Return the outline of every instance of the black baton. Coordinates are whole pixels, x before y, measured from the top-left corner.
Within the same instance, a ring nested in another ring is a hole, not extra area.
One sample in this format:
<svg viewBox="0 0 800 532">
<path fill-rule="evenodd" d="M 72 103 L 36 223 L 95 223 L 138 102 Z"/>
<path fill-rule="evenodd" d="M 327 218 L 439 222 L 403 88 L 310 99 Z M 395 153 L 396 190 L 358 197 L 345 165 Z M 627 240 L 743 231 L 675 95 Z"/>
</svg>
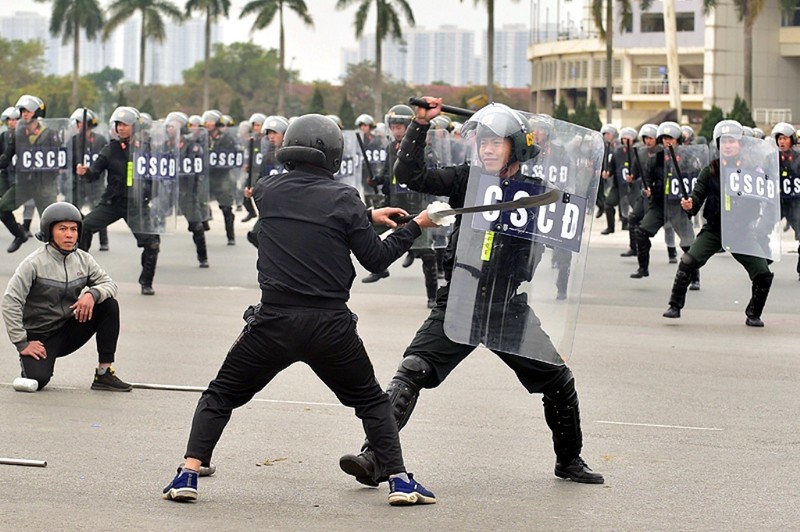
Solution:
<svg viewBox="0 0 800 532">
<path fill-rule="evenodd" d="M 469 118 L 475 113 L 475 111 L 467 109 L 446 105 L 442 104 L 441 108 L 444 113 L 452 114 L 464 117 Z M 430 109 L 433 107 L 427 101 L 421 98 L 411 97 L 408 104 L 426 109 Z"/>
</svg>

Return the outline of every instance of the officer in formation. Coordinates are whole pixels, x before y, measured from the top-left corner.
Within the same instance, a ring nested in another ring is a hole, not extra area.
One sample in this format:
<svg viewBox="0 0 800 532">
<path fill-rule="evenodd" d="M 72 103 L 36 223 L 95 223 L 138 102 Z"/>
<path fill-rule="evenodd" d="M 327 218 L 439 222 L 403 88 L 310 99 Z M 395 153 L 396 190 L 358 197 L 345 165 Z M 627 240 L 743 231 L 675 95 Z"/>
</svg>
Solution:
<svg viewBox="0 0 800 532">
<path fill-rule="evenodd" d="M 233 182 L 231 178 L 231 168 L 228 156 L 236 152 L 235 141 L 222 129 L 227 127 L 223 119 L 223 114 L 217 110 L 207 110 L 202 116 L 202 121 L 208 135 L 210 170 L 209 168 L 210 198 L 217 201 L 219 207 L 223 214 L 224 223 L 228 245 L 235 245 L 235 238 L 233 204 Z"/>
<path fill-rule="evenodd" d="M 105 136 L 96 132 L 98 121 L 96 115 L 90 108 L 77 108 L 70 117 L 77 133 L 70 138 L 69 145 L 73 154 L 72 159 L 73 170 L 72 203 L 81 211 L 85 206 L 92 210 L 99 204 L 105 189 L 105 176 L 91 183 L 81 179 L 75 171 L 78 164 L 89 166 L 98 157 L 101 150 L 108 142 Z M 99 230 L 99 251 L 109 251 L 109 244 L 107 227 Z"/>
<path fill-rule="evenodd" d="M 591 470 L 581 458 L 582 438 L 577 394 L 572 373 L 563 361 L 535 318 L 530 319 L 528 333 L 536 336 L 539 360 L 554 360 L 552 364 L 517 355 L 494 350 L 498 357 L 513 370 L 528 392 L 543 394 L 545 420 L 552 431 L 556 460 L 554 472 L 557 477 L 583 483 L 600 484 L 604 482 L 603 476 Z M 474 346 L 454 342 L 444 333 L 444 321 L 461 222 L 458 216 L 449 242 L 445 262 L 447 285 L 438 290 L 435 306 L 405 352 L 398 369 L 388 386 L 387 392 L 391 400 L 397 426 L 402 429 L 409 420 L 422 389 L 432 389 L 441 384 L 460 362 L 475 350 Z M 399 147 L 393 176 L 412 190 L 425 193 L 448 196 L 450 205 L 457 208 L 464 205 L 471 166 L 465 164 L 438 169 L 426 168 L 424 152 L 429 124 L 441 111 L 441 98 L 424 97 L 431 109 L 417 108 Z M 520 163 L 532 159 L 538 149 L 533 142 L 525 119 L 510 109 L 493 105 L 480 112 L 464 124 L 462 132 L 475 138 L 484 172 L 512 179 L 525 179 L 520 170 Z M 340 457 L 340 468 L 363 484 L 374 486 L 386 479 L 372 442 L 368 441 L 359 454 Z M 511 285 L 531 278 L 533 273 L 530 269 L 537 260 L 526 256 L 524 261 L 509 260 L 505 266 L 515 273 L 497 281 L 510 286 L 497 288 L 494 293 L 515 293 L 516 287 Z M 514 246 L 526 245 L 531 250 L 530 243 L 512 237 L 498 236 L 498 246 L 514 254 Z M 529 316 L 533 313 L 525 303 L 525 314 Z"/>
<path fill-rule="evenodd" d="M 780 165 L 780 212 L 781 218 L 786 220 L 788 225 L 794 232 L 796 241 L 800 241 L 800 156 L 795 147 L 796 132 L 794 127 L 784 121 L 775 125 L 771 134 L 777 145 L 780 153 L 779 157 Z M 798 260 L 796 270 L 800 279 L 800 247 L 798 247 Z"/>
<path fill-rule="evenodd" d="M 644 216 L 645 203 L 642 191 L 644 187 L 643 182 L 643 175 L 649 170 L 652 158 L 650 156 L 656 149 L 657 126 L 653 124 L 644 124 L 637 133 L 640 143 L 628 146 L 624 156 L 624 163 L 627 167 L 627 196 L 630 207 L 628 215 L 628 228 L 629 246 L 627 250 L 619 255 L 623 257 L 637 257 L 636 237 L 639 225 Z M 617 165 L 615 160 L 614 164 L 616 169 Z"/>
<path fill-rule="evenodd" d="M 7 149 L 12 149 L 16 129 L 20 116 L 19 108 L 13 107 L 9 107 L 4 110 L 0 116 L 0 123 L 6 127 L 5 131 L 0 132 L 0 155 L 4 154 Z M 0 168 L 0 199 L 15 183 L 15 164 L 8 164 L 6 167 Z M 23 240 L 13 249 L 9 248 L 9 252 L 16 251 Z"/>
<path fill-rule="evenodd" d="M 605 206 L 605 194 L 606 183 L 608 179 L 608 164 L 617 146 L 617 141 L 618 129 L 612 124 L 605 124 L 600 131 L 603 137 L 605 148 L 603 157 L 602 174 L 602 179 L 599 184 L 596 202 L 597 211 L 596 218 L 601 218 L 606 211 Z"/>
<path fill-rule="evenodd" d="M 389 505 L 435 504 L 435 496 L 406 471 L 389 399 L 379 386 L 371 363 L 356 329 L 356 318 L 346 306 L 355 274 L 350 253 L 369 270 L 380 271 L 406 251 L 423 228 L 435 227 L 425 211 L 381 242 L 372 227 L 372 221 L 394 226 L 389 215 L 406 214 L 402 209 L 387 208 L 368 211 L 355 188 L 335 180 L 333 174 L 339 170 L 344 148 L 342 133 L 332 119 L 312 114 L 298 118 L 286 131 L 286 147 L 279 152 L 278 160 L 290 170 L 286 174 L 269 176 L 258 181 L 256 195 L 261 223 L 258 235 L 258 280 L 262 291 L 261 303 L 245 312 L 246 326 L 230 349 L 220 370 L 200 399 L 194 415 L 183 466 L 163 491 L 164 499 L 184 501 L 196 500 L 200 467 L 210 465 L 213 452 L 234 409 L 246 404 L 281 371 L 299 360 L 309 365 L 344 405 L 355 409 L 373 446 L 376 469 L 389 478 Z"/>
<path fill-rule="evenodd" d="M 668 308 L 662 315 L 667 318 L 680 318 L 682 309 L 685 303 L 686 291 L 694 277 L 694 273 L 722 248 L 722 211 L 723 207 L 721 178 L 723 169 L 727 167 L 742 168 L 757 167 L 763 165 L 763 161 L 748 160 L 748 155 L 742 149 L 741 145 L 744 129 L 739 122 L 732 120 L 723 120 L 716 125 L 713 132 L 713 140 L 719 152 L 719 158 L 715 159 L 701 171 L 690 198 L 681 200 L 681 208 L 695 216 L 703 206 L 703 216 L 706 221 L 697 238 L 688 250 L 681 257 L 673 285 Z M 745 310 L 746 318 L 746 325 L 753 327 L 764 327 L 761 317 L 770 289 L 774 275 L 769 269 L 768 260 L 763 257 L 733 252 L 732 257 L 746 269 L 752 283 L 752 296 Z M 737 198 L 726 197 L 725 210 L 731 210 L 729 202 L 738 203 Z M 748 212 L 745 206 L 745 214 L 749 214 L 754 218 L 758 213 Z"/>
<path fill-rule="evenodd" d="M 604 185 L 605 197 L 604 202 L 607 227 L 600 233 L 604 235 L 615 233 L 615 208 L 618 207 L 623 231 L 628 230 L 630 206 L 629 197 L 629 186 L 632 181 L 632 151 L 637 135 L 636 129 L 627 127 L 621 129 L 619 133 L 620 143 L 610 157 L 604 177 Z"/>
<path fill-rule="evenodd" d="M 130 228 L 128 208 L 128 167 L 134 148 L 133 144 L 139 142 L 134 135 L 136 128 L 141 124 L 139 111 L 132 107 L 123 106 L 115 109 L 111 116 L 115 137 L 100 152 L 98 156 L 90 165 L 80 164 L 76 165 L 76 173 L 90 183 L 101 179 L 106 175 L 106 188 L 99 205 L 85 217 L 79 247 L 86 252 L 91 248 L 93 234 L 107 227 L 119 219 L 124 219 Z M 160 238 L 158 234 L 148 234 L 136 232 L 131 228 L 138 247 L 142 248 L 141 261 L 142 269 L 139 279 L 142 295 L 154 295 L 153 283 L 160 246 Z"/>
</svg>

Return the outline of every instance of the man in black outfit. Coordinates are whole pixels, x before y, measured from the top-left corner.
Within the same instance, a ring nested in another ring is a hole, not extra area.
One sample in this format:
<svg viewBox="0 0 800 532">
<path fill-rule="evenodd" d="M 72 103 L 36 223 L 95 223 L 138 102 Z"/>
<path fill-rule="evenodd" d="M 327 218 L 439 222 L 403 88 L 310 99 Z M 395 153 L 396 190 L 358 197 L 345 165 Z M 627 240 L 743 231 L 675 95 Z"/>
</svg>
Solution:
<svg viewBox="0 0 800 532">
<path fill-rule="evenodd" d="M 195 412 L 185 458 L 185 465 L 162 493 L 169 500 L 196 500 L 200 466 L 209 466 L 214 449 L 234 409 L 245 404 L 281 371 L 299 360 L 309 365 L 344 405 L 354 408 L 370 440 L 375 442 L 376 467 L 390 479 L 389 504 L 398 505 L 435 502 L 435 496 L 406 474 L 397 431 L 388 397 L 378 385 L 371 362 L 356 329 L 357 317 L 346 307 L 355 273 L 350 252 L 370 271 L 380 271 L 408 250 L 423 228 L 435 226 L 425 211 L 382 242 L 372 228 L 372 221 L 395 226 L 388 216 L 407 213 L 401 209 L 389 208 L 367 211 L 355 188 L 335 180 L 332 173 L 339 169 L 343 151 L 343 137 L 337 125 L 325 116 L 311 114 L 298 118 L 286 131 L 284 147 L 278 152 L 278 159 L 290 172 L 262 178 L 256 186 L 255 195 L 261 223 L 258 234 L 258 278 L 262 293 L 261 303 L 245 312 L 246 326 L 229 352 L 216 378 L 202 395 Z"/>
<path fill-rule="evenodd" d="M 557 477 L 584 483 L 603 484 L 603 476 L 592 471 L 581 458 L 582 440 L 577 394 L 572 373 L 538 324 L 534 324 L 540 341 L 536 343 L 537 353 L 530 353 L 538 359 L 507 353 L 497 349 L 492 349 L 515 373 L 528 392 L 543 394 L 545 420 L 552 431 L 556 456 L 555 473 Z M 387 390 L 392 403 L 398 428 L 405 426 L 416 404 L 420 390 L 436 388 L 476 346 L 454 342 L 443 331 L 461 219 L 459 215 L 450 237 L 444 262 L 447 285 L 438 290 L 435 306 L 404 353 L 401 363 Z M 506 107 L 490 103 L 485 121 L 480 110 L 461 128 L 466 136 L 474 135 L 484 173 L 514 180 L 524 180 L 520 170 L 521 163 L 534 158 L 539 148 L 531 142 L 532 135 L 523 116 Z M 465 164 L 438 169 L 426 168 L 424 154 L 426 134 L 431 120 L 441 112 L 441 98 L 424 97 L 432 109 L 418 108 L 398 151 L 394 174 L 398 182 L 407 184 L 410 189 L 431 194 L 449 196 L 449 203 L 454 209 L 464 206 L 471 166 Z M 367 441 L 359 455 L 346 455 L 340 458 L 340 468 L 365 485 L 376 486 L 385 478 L 377 467 L 371 441 Z M 531 265 L 537 263 L 523 256 L 521 245 L 505 240 L 506 248 L 518 248 L 519 254 L 506 254 L 509 260 L 498 262 L 509 274 L 495 281 L 509 285 L 508 293 L 513 294 L 523 277 L 532 277 Z M 509 321 L 490 327 L 490 335 L 515 324 Z M 532 311 L 524 302 L 520 311 L 532 316 Z"/>
</svg>

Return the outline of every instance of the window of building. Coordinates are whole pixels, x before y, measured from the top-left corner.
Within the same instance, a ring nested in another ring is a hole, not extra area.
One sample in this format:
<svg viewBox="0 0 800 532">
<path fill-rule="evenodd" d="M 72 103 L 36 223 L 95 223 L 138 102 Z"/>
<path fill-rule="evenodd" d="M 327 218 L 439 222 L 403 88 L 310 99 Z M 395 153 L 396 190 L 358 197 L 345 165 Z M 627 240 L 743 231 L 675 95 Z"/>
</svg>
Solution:
<svg viewBox="0 0 800 532">
<path fill-rule="evenodd" d="M 664 32 L 664 21 L 662 13 L 642 13 L 640 20 L 641 33 L 660 33 Z M 677 32 L 690 32 L 695 30 L 695 12 L 680 12 L 676 14 Z"/>
</svg>

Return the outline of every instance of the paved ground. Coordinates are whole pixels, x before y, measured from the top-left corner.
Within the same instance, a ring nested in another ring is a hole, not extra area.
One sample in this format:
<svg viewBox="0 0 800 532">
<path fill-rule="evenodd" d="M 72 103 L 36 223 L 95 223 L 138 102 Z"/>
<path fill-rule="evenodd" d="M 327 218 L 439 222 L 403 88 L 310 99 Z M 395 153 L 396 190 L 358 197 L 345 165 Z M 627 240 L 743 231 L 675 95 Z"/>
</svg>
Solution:
<svg viewBox="0 0 800 532">
<path fill-rule="evenodd" d="M 439 389 L 425 392 L 402 438 L 407 464 L 441 501 L 430 507 L 392 508 L 386 504 L 386 488 L 364 489 L 338 470 L 338 456 L 359 448 L 362 432 L 358 420 L 304 367 L 294 365 L 234 416 L 214 456 L 220 471 L 201 483 L 198 503 L 179 505 L 160 500 L 160 488 L 170 480 L 183 452 L 197 393 L 139 390 L 124 395 L 89 391 L 95 356 L 89 347 L 61 361 L 49 389 L 37 394 L 15 393 L 8 383 L 18 374 L 18 362 L 8 342 L 0 362 L 0 456 L 48 460 L 47 468 L 0 466 L 0 530 L 82 529 L 353 530 L 395 529 L 420 530 L 743 530 L 796 528 L 800 517 L 796 457 L 800 449 L 798 325 L 796 254 L 786 254 L 774 268 L 777 274 L 761 330 L 745 327 L 743 310 L 750 293 L 745 271 L 727 255 L 716 255 L 703 271 L 702 291 L 691 294 L 682 320 L 661 319 L 674 273 L 661 243 L 655 245 L 650 279 L 629 280 L 635 261 L 618 257 L 627 242 L 623 233 L 601 237 L 599 223 L 594 229 L 572 362 L 581 399 L 586 460 L 607 478 L 604 486 L 585 486 L 558 480 L 552 474 L 554 456 L 539 397 L 529 397 L 508 370 L 489 352 L 479 348 Z M 226 247 L 219 219 L 209 235 L 211 269 L 197 269 L 189 232 L 164 237 L 155 286 L 158 295 L 150 298 L 138 294 L 138 249 L 122 224 L 112 227 L 111 251 L 97 256 L 120 286 L 123 323 L 116 369 L 129 381 L 203 386 L 211 379 L 240 328 L 243 308 L 258 299 L 254 268 L 255 250 L 244 242 L 242 222 L 238 246 Z M 371 286 L 356 282 L 351 307 L 360 317 L 359 328 L 383 384 L 391 377 L 402 351 L 427 313 L 419 264 L 404 270 L 396 263 L 389 278 Z M 0 282 L 3 287 L 17 264 L 36 244 L 29 242 L 15 255 L 1 255 Z M 0 244 L 4 248 L 11 239 L 4 232 Z M 786 249 L 795 249 L 786 232 Z"/>
</svg>

